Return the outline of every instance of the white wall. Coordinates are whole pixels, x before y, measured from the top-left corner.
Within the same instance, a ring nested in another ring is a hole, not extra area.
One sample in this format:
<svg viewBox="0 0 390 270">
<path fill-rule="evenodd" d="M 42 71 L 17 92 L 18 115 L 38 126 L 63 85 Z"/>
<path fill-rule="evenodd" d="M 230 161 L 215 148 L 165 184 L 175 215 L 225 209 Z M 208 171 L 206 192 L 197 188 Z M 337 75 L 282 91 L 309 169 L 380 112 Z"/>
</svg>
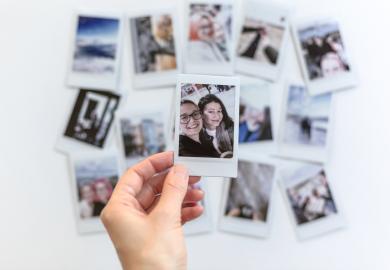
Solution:
<svg viewBox="0 0 390 270">
<path fill-rule="evenodd" d="M 71 26 L 71 16 L 73 9 L 81 6 L 99 8 L 116 8 L 125 11 L 134 8 L 151 6 L 151 0 L 136 1 L 106 0 L 83 1 L 69 0 L 39 0 L 33 1 L 1 0 L 0 5 L 0 180 L 0 269 L 120 269 L 115 253 L 106 233 L 80 236 L 76 230 L 67 162 L 66 157 L 53 151 L 56 138 L 77 91 L 66 88 L 64 83 Z M 304 242 L 297 241 L 279 191 L 276 196 L 275 214 L 270 239 L 259 240 L 216 232 L 212 234 L 188 238 L 189 269 L 389 269 L 388 255 L 390 236 L 390 195 L 389 151 L 390 126 L 387 118 L 390 114 L 390 89 L 388 85 L 390 56 L 389 51 L 389 5 L 383 0 L 358 1 L 354 0 L 295 0 L 296 12 L 302 16 L 320 12 L 336 16 L 342 21 L 349 45 L 359 70 L 360 86 L 354 90 L 337 94 L 334 107 L 335 125 L 330 175 L 344 207 L 349 225 L 348 229 L 340 231 Z M 160 92 L 162 102 L 169 103 L 171 96 L 171 89 L 140 92 L 131 90 L 129 78 L 124 76 L 123 87 L 129 90 L 132 102 L 141 102 Z M 209 194 L 213 213 L 218 213 L 222 181 L 210 182 L 211 188 Z M 297 73 L 296 58 L 290 45 L 288 58 L 284 72 L 287 77 Z M 292 4 L 290 0 L 278 1 Z"/>
</svg>

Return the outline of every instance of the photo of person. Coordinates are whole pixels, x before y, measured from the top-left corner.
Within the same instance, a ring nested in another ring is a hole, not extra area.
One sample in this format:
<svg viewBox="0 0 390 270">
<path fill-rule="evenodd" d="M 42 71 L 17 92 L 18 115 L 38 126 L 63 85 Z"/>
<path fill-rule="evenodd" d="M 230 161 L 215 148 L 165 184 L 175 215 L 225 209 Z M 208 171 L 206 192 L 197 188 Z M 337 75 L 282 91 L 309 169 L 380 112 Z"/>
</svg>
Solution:
<svg viewBox="0 0 390 270">
<path fill-rule="evenodd" d="M 241 57 L 245 58 L 269 65 L 276 65 L 278 60 L 279 51 L 281 47 L 282 43 L 283 35 L 285 30 L 283 27 L 275 25 L 271 23 L 265 22 L 261 20 L 246 17 L 244 22 L 238 44 L 237 55 Z M 285 19 L 283 17 L 279 20 L 283 21 Z"/>
<path fill-rule="evenodd" d="M 83 89 L 80 89 L 79 94 L 77 98 L 72 112 L 63 136 L 70 138 L 101 148 L 103 148 L 105 142 L 113 121 L 115 112 L 119 104 L 120 97 L 117 95 L 107 91 L 99 91 Z"/>
<path fill-rule="evenodd" d="M 334 22 L 328 22 L 326 23 L 320 23 L 298 29 L 298 36 L 307 70 L 309 79 L 312 80 L 331 77 L 350 70 L 350 66 L 345 50 L 338 23 Z"/>
<path fill-rule="evenodd" d="M 328 183 L 324 170 L 319 170 L 316 174 L 297 183 L 287 188 L 286 192 L 294 214 L 295 219 L 298 225 L 304 224 L 316 220 L 335 214 L 338 212 L 330 189 Z"/>
<path fill-rule="evenodd" d="M 95 217 L 99 217 L 102 210 L 107 203 L 118 180 L 118 163 L 115 156 L 107 156 L 105 157 L 81 159 L 74 162 L 74 168 L 76 180 L 78 196 L 78 207 L 81 220 L 82 219 L 87 219 Z"/>
<path fill-rule="evenodd" d="M 256 221 L 266 222 L 267 220 L 269 206 L 275 171 L 275 167 L 271 165 L 239 160 L 238 165 L 238 174 L 237 179 L 231 178 L 230 181 L 226 206 L 225 211 L 225 216 L 241 218 Z"/>
<path fill-rule="evenodd" d="M 168 14 L 161 14 L 159 15 L 147 16 L 132 18 L 130 20 L 133 54 L 135 72 L 138 73 L 154 72 L 170 70 L 174 70 L 177 66 L 174 39 L 173 22 L 172 17 Z"/>
<path fill-rule="evenodd" d="M 268 141 L 273 139 L 271 115 L 271 92 L 268 84 L 262 83 L 243 83 L 241 85 L 240 105 L 239 114 L 239 143 L 248 143 L 262 141 Z"/>
<path fill-rule="evenodd" d="M 284 125 L 282 139 L 285 144 L 294 144 L 321 147 L 325 147 L 327 138 L 331 100 L 331 94 L 326 94 L 315 96 L 310 96 L 304 86 L 294 85 L 289 85 L 287 96 L 287 106 L 285 118 L 283 119 Z"/>
<path fill-rule="evenodd" d="M 222 63 L 232 61 L 230 54 L 232 43 L 232 5 L 226 4 L 198 4 L 190 4 L 189 17 L 189 31 L 187 52 L 188 54 L 188 61 L 191 63 L 211 63 L 209 62 Z"/>
<path fill-rule="evenodd" d="M 115 70 L 118 47 L 119 23 L 119 19 L 113 18 L 94 17 L 84 16 L 78 16 L 75 45 L 73 56 L 73 61 L 72 70 L 75 72 L 86 73 L 99 75 L 114 74 Z"/>
<path fill-rule="evenodd" d="M 235 90 L 235 85 L 207 84 L 183 83 L 180 85 L 181 93 L 179 121 L 180 125 L 179 132 L 179 156 L 187 157 L 233 158 L 234 128 Z"/>
<path fill-rule="evenodd" d="M 148 115 L 144 115 L 125 117 L 119 117 L 119 131 L 122 143 L 124 155 L 126 160 L 126 167 L 130 167 L 140 160 L 154 154 L 165 150 L 166 145 L 163 120 L 161 114 L 152 114 Z"/>
</svg>

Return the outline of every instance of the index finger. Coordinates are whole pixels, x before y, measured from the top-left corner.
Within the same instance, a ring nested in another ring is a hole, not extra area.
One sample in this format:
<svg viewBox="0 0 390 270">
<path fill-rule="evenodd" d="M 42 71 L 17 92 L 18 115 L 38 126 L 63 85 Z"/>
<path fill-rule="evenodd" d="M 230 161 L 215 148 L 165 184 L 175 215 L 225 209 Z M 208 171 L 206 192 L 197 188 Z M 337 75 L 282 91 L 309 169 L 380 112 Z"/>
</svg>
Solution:
<svg viewBox="0 0 390 270">
<path fill-rule="evenodd" d="M 118 186 L 126 186 L 126 188 L 134 197 L 139 193 L 143 185 L 143 183 L 149 179 L 156 174 L 164 171 L 173 166 L 173 151 L 164 152 L 153 155 L 138 163 L 126 171 L 126 172 L 121 178 L 118 183 Z"/>
</svg>

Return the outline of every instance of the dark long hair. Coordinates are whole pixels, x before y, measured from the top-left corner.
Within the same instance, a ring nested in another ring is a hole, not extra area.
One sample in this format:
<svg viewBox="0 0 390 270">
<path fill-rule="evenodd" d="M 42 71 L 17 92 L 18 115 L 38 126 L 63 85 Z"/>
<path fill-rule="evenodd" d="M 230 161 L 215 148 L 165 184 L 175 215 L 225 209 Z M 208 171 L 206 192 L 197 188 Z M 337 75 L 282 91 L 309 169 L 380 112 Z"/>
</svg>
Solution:
<svg viewBox="0 0 390 270">
<path fill-rule="evenodd" d="M 219 149 L 221 153 L 229 151 L 233 151 L 233 141 L 234 123 L 232 119 L 228 114 L 225 106 L 219 98 L 212 94 L 208 94 L 200 99 L 198 103 L 198 107 L 203 115 L 206 105 L 212 102 L 218 103 L 221 107 L 223 117 L 221 123 L 216 130 L 216 135 L 218 143 Z"/>
</svg>

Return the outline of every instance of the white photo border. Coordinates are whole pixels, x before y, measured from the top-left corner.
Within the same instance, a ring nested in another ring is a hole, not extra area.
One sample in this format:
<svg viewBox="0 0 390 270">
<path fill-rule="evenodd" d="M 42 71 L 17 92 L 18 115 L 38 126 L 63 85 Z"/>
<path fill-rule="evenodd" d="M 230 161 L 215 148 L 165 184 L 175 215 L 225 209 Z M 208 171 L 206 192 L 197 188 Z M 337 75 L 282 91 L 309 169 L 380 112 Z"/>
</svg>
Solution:
<svg viewBox="0 0 390 270">
<path fill-rule="evenodd" d="M 239 77 L 212 76 L 202 75 L 198 75 L 180 74 L 177 79 L 175 106 L 175 129 L 174 152 L 174 163 L 182 164 L 188 167 L 189 171 L 189 175 L 196 176 L 212 176 L 235 177 L 237 176 L 238 145 L 238 127 L 239 107 L 240 85 Z M 231 85 L 235 85 L 235 100 L 234 109 L 235 113 L 234 126 L 233 157 L 228 159 L 220 158 L 209 158 L 205 157 L 201 158 L 197 157 L 185 157 L 179 156 L 179 152 L 180 118 L 178 117 L 180 114 L 181 88 L 181 83 L 199 83 L 208 84 Z"/>
<path fill-rule="evenodd" d="M 239 73 L 257 77 L 273 82 L 277 81 L 281 74 L 282 69 L 285 62 L 289 31 L 289 25 L 291 9 L 274 4 L 262 2 L 255 2 L 252 0 L 245 3 L 244 11 L 244 15 L 240 24 L 240 32 L 237 38 L 237 42 L 235 50 L 236 59 L 235 70 Z M 281 45 L 278 51 L 278 59 L 275 67 L 244 58 L 239 56 L 237 51 L 241 33 L 246 18 L 259 19 L 264 22 L 272 24 L 283 28 L 283 33 Z M 280 22 L 280 17 L 285 17 L 285 22 Z"/>
<path fill-rule="evenodd" d="M 157 87 L 166 87 L 175 85 L 177 75 L 182 71 L 182 53 L 180 41 L 180 22 L 178 18 L 177 10 L 172 6 L 163 6 L 165 7 L 155 8 L 149 10 L 134 12 L 126 16 L 125 28 L 128 43 L 127 48 L 129 53 L 130 69 L 132 84 L 135 89 L 143 89 Z M 133 50 L 134 42 L 132 37 L 131 20 L 142 16 L 155 16 L 158 15 L 167 15 L 171 16 L 172 20 L 176 62 L 176 69 L 164 71 L 147 72 L 143 74 L 136 74 L 134 63 L 135 58 Z"/>
<path fill-rule="evenodd" d="M 99 150 L 91 151 L 79 151 L 71 153 L 68 157 L 70 173 L 71 175 L 71 184 L 72 200 L 74 205 L 74 209 L 77 229 L 80 234 L 103 232 L 105 231 L 104 226 L 101 221 L 99 217 L 92 217 L 87 220 L 83 220 L 80 216 L 80 210 L 78 204 L 79 199 L 78 196 L 77 182 L 77 178 L 75 170 L 75 165 L 77 161 L 87 160 L 94 159 L 100 159 L 106 157 L 115 158 L 117 166 L 118 182 L 121 176 L 120 167 L 120 162 L 117 154 L 115 150 L 112 149 L 107 151 L 97 151 Z"/>
<path fill-rule="evenodd" d="M 248 154 L 242 154 L 241 151 L 239 161 L 243 161 L 253 163 L 272 166 L 274 168 L 274 172 L 270 194 L 266 221 L 252 221 L 239 218 L 225 216 L 225 211 L 229 194 L 229 189 L 232 181 L 240 181 L 240 179 L 232 180 L 234 179 L 225 179 L 223 186 L 223 190 L 222 194 L 218 225 L 219 230 L 224 232 L 237 234 L 245 236 L 260 238 L 268 238 L 270 235 L 270 231 L 274 216 L 276 184 L 278 178 L 279 162 L 276 160 L 266 156 L 259 156 L 254 153 Z"/>
<path fill-rule="evenodd" d="M 186 0 L 185 5 L 185 9 L 184 13 L 186 18 L 184 24 L 184 32 L 182 44 L 183 44 L 183 59 L 184 63 L 183 67 L 185 73 L 190 74 L 212 75 L 223 76 L 230 76 L 234 74 L 234 68 L 236 59 L 235 54 L 236 35 L 235 26 L 236 18 L 238 14 L 236 4 L 234 0 Z M 231 20 L 232 18 L 231 25 L 232 29 L 231 30 L 232 35 L 231 37 L 229 49 L 229 59 L 230 59 L 228 63 L 208 63 L 196 64 L 192 63 L 189 59 L 188 51 L 189 38 L 190 20 L 189 22 L 190 6 L 191 4 L 220 5 L 231 5 L 232 9 Z"/>
<path fill-rule="evenodd" d="M 336 230 L 345 228 L 347 225 L 343 213 L 342 207 L 340 207 L 340 202 L 331 182 L 329 176 L 326 166 L 319 164 L 311 164 L 307 163 L 305 164 L 295 165 L 295 169 L 290 169 L 289 173 L 284 173 L 283 177 L 280 173 L 279 184 L 281 189 L 282 195 L 286 203 L 291 222 L 293 223 L 294 229 L 296 233 L 297 238 L 302 241 L 331 232 Z M 311 221 L 306 224 L 298 225 L 296 221 L 294 213 L 289 199 L 287 193 L 287 188 L 289 187 L 285 183 L 284 177 L 292 177 L 292 173 L 305 168 L 309 168 L 313 173 L 308 174 L 301 178 L 296 184 L 300 183 L 307 180 L 310 177 L 324 169 L 329 189 L 332 195 L 332 198 L 336 206 L 337 213 L 315 220 Z"/>
<path fill-rule="evenodd" d="M 295 49 L 302 74 L 306 85 L 310 94 L 313 95 L 318 95 L 323 94 L 328 92 L 332 92 L 352 88 L 358 86 L 358 81 L 353 60 L 350 52 L 348 49 L 348 43 L 345 39 L 344 33 L 340 24 L 339 20 L 333 18 L 325 17 L 320 18 L 309 18 L 301 20 L 296 20 L 291 23 L 291 29 L 293 42 L 295 45 Z M 323 24 L 333 22 L 337 24 L 342 39 L 344 50 L 346 52 L 350 66 L 350 70 L 348 72 L 344 72 L 335 75 L 330 78 L 320 78 L 313 80 L 310 79 L 303 54 L 302 45 L 300 41 L 298 31 L 303 27 Z"/>
<path fill-rule="evenodd" d="M 121 69 L 121 65 L 123 41 L 124 22 L 124 18 L 121 13 L 113 11 L 98 11 L 94 12 L 92 11 L 78 10 L 74 12 L 72 21 L 73 21 L 72 31 L 70 40 L 71 40 L 70 48 L 68 54 L 68 62 L 66 80 L 67 85 L 74 88 L 89 88 L 99 90 L 109 90 L 115 92 L 119 92 L 118 86 Z M 78 23 L 80 15 L 81 16 L 101 18 L 117 19 L 119 23 L 115 63 L 114 74 L 103 76 L 101 75 L 85 74 L 73 71 L 74 54 L 76 46 L 76 42 Z"/>
</svg>

